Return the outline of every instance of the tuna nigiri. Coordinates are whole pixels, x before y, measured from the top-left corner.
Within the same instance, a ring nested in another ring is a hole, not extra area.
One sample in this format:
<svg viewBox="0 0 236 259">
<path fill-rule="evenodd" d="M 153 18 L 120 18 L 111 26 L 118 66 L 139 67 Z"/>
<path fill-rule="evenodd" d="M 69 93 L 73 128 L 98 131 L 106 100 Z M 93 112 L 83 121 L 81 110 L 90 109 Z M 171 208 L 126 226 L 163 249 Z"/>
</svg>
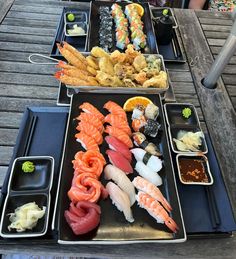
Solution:
<svg viewBox="0 0 236 259">
<path fill-rule="evenodd" d="M 131 206 L 134 204 L 135 200 L 135 190 L 133 185 L 130 180 L 123 171 L 116 167 L 110 164 L 109 164 L 105 167 L 104 171 L 104 175 L 106 180 L 113 180 L 122 190 L 128 194 L 130 200 Z"/>
<path fill-rule="evenodd" d="M 160 171 L 162 168 L 162 161 L 156 156 L 154 156 L 144 150 L 140 148 L 133 148 L 135 149 L 131 149 L 131 151 L 134 155 L 136 160 L 139 161 L 141 161 L 146 165 L 153 171 L 156 173 Z"/>
<path fill-rule="evenodd" d="M 78 107 L 84 111 L 84 112 L 92 114 L 98 118 L 103 122 L 104 120 L 104 115 L 96 108 L 91 104 L 87 102 L 84 102 L 83 104 Z"/>
<path fill-rule="evenodd" d="M 113 204 L 116 206 L 119 211 L 123 212 L 123 213 L 125 217 L 128 222 L 134 222 L 134 220 L 130 206 L 131 206 L 129 198 L 127 194 L 123 191 L 115 184 L 112 182 L 108 182 L 106 186 L 106 189 L 108 192 Z"/>
<path fill-rule="evenodd" d="M 128 146 L 127 146 L 121 141 L 115 137 L 111 136 L 107 136 L 106 135 L 105 140 L 109 146 L 109 148 L 116 151 L 121 153 L 130 163 L 132 159 L 132 154 L 129 149 Z"/>
<path fill-rule="evenodd" d="M 111 126 L 107 126 L 105 130 L 105 132 L 109 134 L 111 136 L 113 136 L 117 138 L 130 148 L 134 147 L 133 146 L 132 140 L 130 138 L 127 133 L 126 133 L 122 130 L 116 127 Z"/>
<path fill-rule="evenodd" d="M 133 173 L 133 169 L 131 165 L 127 159 L 120 153 L 113 150 L 107 150 L 106 153 L 108 155 L 109 159 L 110 162 L 114 165 L 119 168 L 127 174 Z"/>
<path fill-rule="evenodd" d="M 138 161 L 135 166 L 135 170 L 144 178 L 146 179 L 155 185 L 158 186 L 162 185 L 162 180 L 160 176 L 158 175 L 159 174 L 154 172 L 142 162 L 140 161 Z"/>
</svg>

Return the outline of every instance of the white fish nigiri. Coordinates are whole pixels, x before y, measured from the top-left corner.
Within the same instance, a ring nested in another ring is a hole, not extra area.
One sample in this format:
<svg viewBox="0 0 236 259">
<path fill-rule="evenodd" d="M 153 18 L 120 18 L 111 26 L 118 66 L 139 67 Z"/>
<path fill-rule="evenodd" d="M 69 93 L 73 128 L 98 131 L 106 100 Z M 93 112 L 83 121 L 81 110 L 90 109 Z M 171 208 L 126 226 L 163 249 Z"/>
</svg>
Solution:
<svg viewBox="0 0 236 259">
<path fill-rule="evenodd" d="M 141 161 L 138 161 L 135 166 L 135 169 L 141 176 L 155 185 L 158 186 L 162 185 L 162 180 L 160 176 L 156 173 L 153 171 Z"/>
<path fill-rule="evenodd" d="M 121 211 L 124 215 L 127 221 L 132 223 L 134 220 L 130 206 L 131 206 L 129 198 L 127 194 L 123 191 L 115 184 L 112 182 L 108 182 L 106 186 L 106 189 L 108 192 L 113 204 L 117 207 L 117 209 Z"/>
<path fill-rule="evenodd" d="M 150 154 L 141 148 L 135 148 L 130 150 L 134 155 L 136 160 L 144 162 L 151 170 L 157 173 L 158 172 L 162 169 L 162 161 L 156 156 Z"/>
<path fill-rule="evenodd" d="M 136 199 L 135 198 L 135 190 L 133 185 L 130 180 L 122 170 L 114 166 L 115 165 L 107 164 L 104 170 L 105 178 L 106 180 L 110 180 L 112 179 L 122 190 L 128 194 L 130 201 L 131 206 L 133 205 Z"/>
</svg>

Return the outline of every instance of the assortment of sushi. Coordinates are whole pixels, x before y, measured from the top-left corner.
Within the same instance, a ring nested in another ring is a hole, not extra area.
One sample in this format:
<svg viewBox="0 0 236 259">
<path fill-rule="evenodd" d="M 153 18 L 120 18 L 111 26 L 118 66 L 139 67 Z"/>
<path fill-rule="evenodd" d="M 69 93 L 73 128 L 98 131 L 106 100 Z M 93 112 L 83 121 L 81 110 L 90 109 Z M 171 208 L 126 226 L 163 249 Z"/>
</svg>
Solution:
<svg viewBox="0 0 236 259">
<path fill-rule="evenodd" d="M 129 39 L 128 25 L 128 21 L 120 5 L 116 4 L 113 4 L 111 8 L 112 10 L 112 16 L 114 20 L 116 28 L 116 47 L 122 49 L 122 50 L 125 49 L 130 42 Z"/>
<path fill-rule="evenodd" d="M 139 14 L 135 6 L 133 5 L 126 5 L 125 9 L 125 13 L 129 21 L 130 25 L 131 36 L 131 40 L 136 50 L 138 50 L 141 48 L 145 48 L 146 44 L 146 36 L 143 31 L 143 23 Z"/>
<path fill-rule="evenodd" d="M 104 49 L 108 53 L 110 48 L 111 49 L 113 45 L 112 38 L 112 29 L 113 23 L 112 18 L 110 14 L 111 11 L 109 7 L 103 6 L 102 5 L 99 9 L 100 20 L 99 35 L 99 43 L 100 47 Z"/>
<path fill-rule="evenodd" d="M 118 210 L 122 212 L 126 221 L 130 223 L 135 221 L 132 211 L 132 207 L 136 202 L 142 208 L 146 209 L 150 215 L 154 217 L 158 223 L 164 223 L 171 231 L 175 232 L 179 229 L 174 221 L 169 215 L 172 209 L 170 205 L 157 186 L 161 186 L 163 183 L 161 175 L 163 164 L 161 158 L 161 153 L 153 143 L 147 141 L 145 133 L 137 132 L 132 133 L 126 113 L 121 106 L 111 100 L 104 104 L 103 108 L 110 113 L 105 116 L 91 104 L 86 102 L 79 106 L 82 111 L 77 118 L 79 124 L 75 127 L 79 132 L 74 135 L 76 139 L 86 151 L 77 151 L 72 162 L 74 170 L 74 175 L 71 186 L 68 192 L 68 196 L 71 202 L 69 209 L 65 211 L 64 215 L 74 234 L 81 235 L 93 230 L 99 225 L 100 219 L 102 213 L 101 209 L 97 203 L 101 198 L 105 199 L 109 197 Z M 144 118 L 148 121 L 155 121 L 157 119 L 159 111 L 157 106 L 153 105 L 147 108 L 139 106 L 134 109 L 132 116 L 133 120 Z M 107 143 L 107 148 L 103 156 L 100 152 L 99 147 L 102 143 Z M 145 130 L 149 132 L 155 131 L 155 124 L 148 124 L 148 128 Z M 102 175 L 107 182 L 105 188 L 99 180 Z M 132 156 L 134 156 L 136 163 L 133 169 L 132 165 Z M 109 134 L 103 140 L 103 133 Z M 133 149 L 133 142 L 138 147 Z M 152 203 L 148 202 L 151 198 Z M 130 178 L 133 178 L 132 183 Z"/>
</svg>

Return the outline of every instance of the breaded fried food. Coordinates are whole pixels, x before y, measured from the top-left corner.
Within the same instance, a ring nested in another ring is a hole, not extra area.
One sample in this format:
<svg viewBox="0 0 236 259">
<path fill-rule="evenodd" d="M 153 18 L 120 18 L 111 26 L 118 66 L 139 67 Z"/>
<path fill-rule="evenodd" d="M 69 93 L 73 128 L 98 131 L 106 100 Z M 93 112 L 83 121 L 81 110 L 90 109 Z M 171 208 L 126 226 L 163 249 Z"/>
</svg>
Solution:
<svg viewBox="0 0 236 259">
<path fill-rule="evenodd" d="M 109 59 L 110 57 L 108 53 L 106 52 L 101 48 L 96 46 L 97 47 L 93 47 L 91 51 L 91 55 L 94 57 L 98 58 L 107 57 Z"/>
<path fill-rule="evenodd" d="M 100 85 L 104 86 L 115 87 L 120 87 L 124 85 L 122 81 L 116 76 L 112 76 L 102 71 L 98 71 L 97 74 L 96 78 Z"/>
<path fill-rule="evenodd" d="M 99 67 L 100 71 L 101 71 L 108 74 L 112 76 L 114 75 L 114 70 L 113 65 L 109 58 L 105 57 L 103 57 L 99 59 Z"/>
<path fill-rule="evenodd" d="M 91 75 L 96 76 L 97 74 L 97 70 L 90 66 L 87 66 L 87 70 Z"/>
<path fill-rule="evenodd" d="M 148 88 L 148 87 L 165 88 L 167 87 L 167 73 L 163 71 L 160 71 L 158 75 L 153 77 L 152 78 L 148 80 L 143 83 L 143 87 Z"/>
<path fill-rule="evenodd" d="M 130 43 L 127 47 L 126 52 L 125 50 L 126 58 L 125 62 L 131 64 L 133 64 L 133 62 L 135 58 L 136 57 L 142 54 L 140 52 L 135 50 L 133 45 L 131 44 Z"/>
<path fill-rule="evenodd" d="M 145 58 L 144 55 L 139 55 L 135 57 L 133 63 L 133 65 L 136 70 L 137 71 L 139 72 L 147 67 L 147 63 Z"/>
<path fill-rule="evenodd" d="M 123 80 L 125 86 L 128 87 L 134 88 L 138 86 L 130 79 L 126 78 Z"/>
<path fill-rule="evenodd" d="M 143 84 L 147 79 L 146 73 L 145 72 L 141 72 L 139 73 L 134 75 L 134 80 L 139 84 L 143 85 Z"/>
<path fill-rule="evenodd" d="M 99 68 L 97 59 L 91 56 L 87 56 L 86 59 L 86 60 L 88 64 L 88 66 L 89 66 L 95 69 L 96 70 L 100 69 Z"/>
<path fill-rule="evenodd" d="M 116 50 L 110 54 L 110 58 L 113 64 L 114 65 L 118 63 L 124 63 L 126 58 L 126 54 L 124 53 L 119 52 L 121 51 Z"/>
<path fill-rule="evenodd" d="M 125 64 L 117 63 L 114 67 L 115 74 L 119 77 L 119 79 L 127 78 L 131 78 L 135 72 L 135 70 L 133 66 Z"/>
</svg>

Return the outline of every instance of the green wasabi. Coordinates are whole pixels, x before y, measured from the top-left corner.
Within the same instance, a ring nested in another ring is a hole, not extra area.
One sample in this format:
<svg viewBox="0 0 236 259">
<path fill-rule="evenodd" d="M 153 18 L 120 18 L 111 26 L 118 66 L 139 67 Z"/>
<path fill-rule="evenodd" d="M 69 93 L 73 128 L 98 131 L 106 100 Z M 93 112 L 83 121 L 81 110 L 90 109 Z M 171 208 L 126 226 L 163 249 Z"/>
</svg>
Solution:
<svg viewBox="0 0 236 259">
<path fill-rule="evenodd" d="M 191 116 L 192 112 L 190 108 L 184 108 L 182 111 L 182 113 L 183 117 L 187 119 Z"/>
<path fill-rule="evenodd" d="M 33 162 L 27 161 L 23 163 L 22 166 L 22 170 L 26 173 L 31 173 L 35 170 L 35 166 L 34 166 Z"/>
</svg>

